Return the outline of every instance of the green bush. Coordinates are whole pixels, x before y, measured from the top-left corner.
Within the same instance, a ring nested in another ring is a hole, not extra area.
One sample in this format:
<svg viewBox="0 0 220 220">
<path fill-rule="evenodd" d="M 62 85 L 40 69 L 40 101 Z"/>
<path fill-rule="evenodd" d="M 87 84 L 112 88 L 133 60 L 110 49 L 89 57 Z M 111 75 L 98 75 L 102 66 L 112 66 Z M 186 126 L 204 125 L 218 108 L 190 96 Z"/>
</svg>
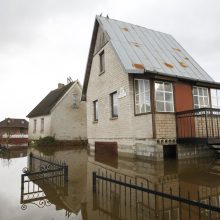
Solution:
<svg viewBox="0 0 220 220">
<path fill-rule="evenodd" d="M 39 138 L 39 140 L 37 142 L 37 146 L 49 146 L 57 144 L 56 143 L 56 141 L 54 137 L 50 136 L 47 136 L 43 138 Z"/>
</svg>

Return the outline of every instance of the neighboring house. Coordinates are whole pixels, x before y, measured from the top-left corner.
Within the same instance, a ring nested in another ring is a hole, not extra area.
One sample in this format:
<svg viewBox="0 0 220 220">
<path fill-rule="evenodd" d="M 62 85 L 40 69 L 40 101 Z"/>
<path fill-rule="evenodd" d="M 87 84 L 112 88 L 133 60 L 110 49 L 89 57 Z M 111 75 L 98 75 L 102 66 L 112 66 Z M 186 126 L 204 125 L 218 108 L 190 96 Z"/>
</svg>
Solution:
<svg viewBox="0 0 220 220">
<path fill-rule="evenodd" d="M 9 147 L 14 146 L 27 146 L 28 144 L 28 122 L 24 119 L 7 118 L 6 119 L 0 122 L 0 144 L 3 146 Z"/>
<path fill-rule="evenodd" d="M 82 91 L 82 87 L 77 79 L 76 81 L 68 83 L 67 85 L 62 84 L 58 84 L 58 88 L 52 91 L 26 116 L 30 119 L 29 122 L 29 132 L 28 130 L 30 140 L 35 140 L 41 137 L 50 136 L 54 136 L 56 140 L 65 140 L 69 141 L 74 140 L 85 140 L 87 135 L 86 134 L 86 107 L 85 103 L 80 101 Z"/>
<path fill-rule="evenodd" d="M 115 152 L 132 155 L 146 156 L 150 159 L 162 160 L 167 157 L 175 157 L 182 158 L 204 156 L 212 154 L 207 144 L 220 143 L 219 129 L 220 123 L 220 84 L 215 82 L 196 62 L 171 35 L 151 30 L 135 25 L 103 17 L 96 16 L 84 81 L 82 99 L 87 101 L 87 134 L 90 147 L 97 150 L 103 148 Z"/>
</svg>

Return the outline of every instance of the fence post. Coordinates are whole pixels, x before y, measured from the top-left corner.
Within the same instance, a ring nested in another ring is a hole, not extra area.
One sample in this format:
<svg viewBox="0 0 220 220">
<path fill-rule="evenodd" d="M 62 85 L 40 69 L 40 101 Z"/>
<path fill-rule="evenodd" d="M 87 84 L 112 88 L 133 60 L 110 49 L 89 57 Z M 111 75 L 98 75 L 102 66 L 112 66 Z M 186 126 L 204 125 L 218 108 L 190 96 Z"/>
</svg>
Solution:
<svg viewBox="0 0 220 220">
<path fill-rule="evenodd" d="M 32 163 L 33 155 L 32 151 L 29 155 L 29 170 L 32 171 Z"/>
<path fill-rule="evenodd" d="M 64 167 L 64 178 L 65 182 L 68 182 L 68 166 L 66 164 Z"/>
<path fill-rule="evenodd" d="M 93 192 L 96 193 L 96 172 L 93 172 L 92 179 L 93 177 L 92 183 L 93 181 Z"/>
<path fill-rule="evenodd" d="M 24 174 L 22 174 L 21 177 L 21 189 L 23 193 L 24 187 Z"/>
</svg>

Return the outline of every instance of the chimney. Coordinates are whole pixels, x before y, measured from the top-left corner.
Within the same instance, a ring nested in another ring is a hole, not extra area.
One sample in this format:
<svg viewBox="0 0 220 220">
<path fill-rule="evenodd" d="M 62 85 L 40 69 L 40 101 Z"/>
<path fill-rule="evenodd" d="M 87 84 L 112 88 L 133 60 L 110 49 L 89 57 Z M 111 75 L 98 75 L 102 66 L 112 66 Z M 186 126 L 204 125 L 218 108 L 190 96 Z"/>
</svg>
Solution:
<svg viewBox="0 0 220 220">
<path fill-rule="evenodd" d="M 65 86 L 64 85 L 63 83 L 62 83 L 58 83 L 58 89 L 59 89 Z"/>
</svg>

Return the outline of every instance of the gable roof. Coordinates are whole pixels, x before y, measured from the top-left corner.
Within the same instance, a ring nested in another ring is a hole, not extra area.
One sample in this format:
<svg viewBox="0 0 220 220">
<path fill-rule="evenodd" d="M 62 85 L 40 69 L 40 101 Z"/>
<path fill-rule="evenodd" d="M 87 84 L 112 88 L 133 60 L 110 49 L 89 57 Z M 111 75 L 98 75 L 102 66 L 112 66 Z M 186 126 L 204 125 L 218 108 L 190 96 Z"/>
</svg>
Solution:
<svg viewBox="0 0 220 220">
<path fill-rule="evenodd" d="M 1 121 L 0 124 L 0 128 L 24 128 L 28 129 L 28 121 L 24 119 L 7 118 L 4 119 L 6 120 Z"/>
<path fill-rule="evenodd" d="M 66 85 L 61 88 L 60 88 L 53 90 L 39 103 L 27 116 L 29 118 L 46 115 L 50 114 L 50 112 L 52 109 L 57 103 L 65 94 L 70 88 L 73 85 L 75 81 L 74 82 L 70 82 L 70 83 Z"/>
<path fill-rule="evenodd" d="M 85 96 L 89 79 L 97 32 L 99 27 L 101 27 L 112 46 L 122 65 L 126 73 L 142 74 L 148 72 L 172 77 L 211 83 L 215 82 L 186 51 L 171 35 L 149 29 L 128 23 L 104 17 L 100 16 L 96 16 L 92 39 L 87 64 L 83 88 L 83 96 Z"/>
</svg>

